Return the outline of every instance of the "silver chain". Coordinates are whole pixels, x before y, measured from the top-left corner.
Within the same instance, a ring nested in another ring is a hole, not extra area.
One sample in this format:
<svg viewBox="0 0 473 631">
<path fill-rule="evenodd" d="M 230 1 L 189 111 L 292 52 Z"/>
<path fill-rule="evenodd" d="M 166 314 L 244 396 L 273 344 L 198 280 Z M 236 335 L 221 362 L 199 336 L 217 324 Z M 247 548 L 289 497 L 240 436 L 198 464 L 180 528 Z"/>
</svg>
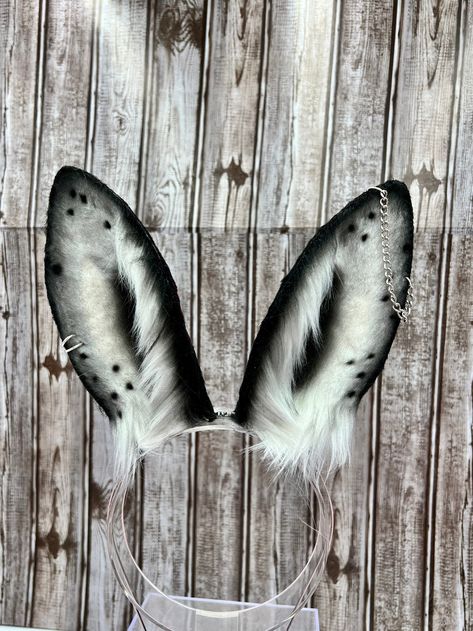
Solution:
<svg viewBox="0 0 473 631">
<path fill-rule="evenodd" d="M 393 273 L 390 255 L 390 239 L 388 213 L 388 194 L 386 190 L 376 187 L 369 187 L 380 192 L 380 210 L 381 232 L 382 247 L 384 272 L 386 285 L 388 290 L 393 310 L 395 311 L 402 322 L 407 322 L 408 317 L 411 313 L 414 300 L 412 283 L 410 278 L 406 276 L 405 278 L 408 284 L 407 294 L 404 309 L 400 304 L 395 294 L 394 287 Z"/>
</svg>

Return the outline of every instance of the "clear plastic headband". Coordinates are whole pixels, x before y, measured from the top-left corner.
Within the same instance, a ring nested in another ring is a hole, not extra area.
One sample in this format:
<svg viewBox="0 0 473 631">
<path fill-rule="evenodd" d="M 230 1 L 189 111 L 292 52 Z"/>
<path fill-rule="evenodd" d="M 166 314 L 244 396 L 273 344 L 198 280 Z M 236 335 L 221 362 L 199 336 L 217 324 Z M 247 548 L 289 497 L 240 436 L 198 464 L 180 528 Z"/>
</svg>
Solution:
<svg viewBox="0 0 473 631">
<path fill-rule="evenodd" d="M 126 596 L 134 607 L 143 629 L 147 629 L 146 621 L 165 631 L 181 631 L 189 629 L 193 631 L 233 630 L 258 631 L 272 631 L 284 627 L 290 629 L 294 618 L 307 604 L 319 583 L 327 557 L 333 529 L 333 514 L 331 501 L 324 479 L 322 475 L 317 482 L 309 482 L 306 487 L 306 497 L 310 508 L 311 522 L 310 526 L 316 532 L 315 542 L 304 567 L 297 577 L 282 591 L 261 604 L 245 606 L 230 610 L 194 609 L 167 595 L 145 575 L 132 554 L 126 533 L 125 522 L 125 503 L 129 487 L 125 481 L 118 482 L 112 490 L 107 513 L 107 540 L 110 559 L 114 573 Z M 125 567 L 128 562 L 137 572 L 151 592 L 158 595 L 163 606 L 159 617 L 147 610 L 138 602 Z M 165 439 L 163 443 L 181 436 L 224 431 L 255 436 L 242 429 L 220 425 L 206 425 L 185 430 Z M 316 511 L 313 511 L 310 501 L 312 493 L 316 500 Z M 281 604 L 287 605 L 289 601 L 291 608 L 274 606 Z M 175 621 L 170 627 L 170 620 Z M 192 624 L 188 626 L 190 619 Z"/>
</svg>

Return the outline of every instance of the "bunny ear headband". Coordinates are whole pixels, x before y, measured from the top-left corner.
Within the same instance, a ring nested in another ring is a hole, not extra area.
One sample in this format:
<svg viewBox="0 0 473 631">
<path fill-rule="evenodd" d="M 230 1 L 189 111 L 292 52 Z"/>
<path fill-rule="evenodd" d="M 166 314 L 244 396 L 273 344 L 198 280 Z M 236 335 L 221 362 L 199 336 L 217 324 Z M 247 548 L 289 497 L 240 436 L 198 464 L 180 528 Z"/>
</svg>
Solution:
<svg viewBox="0 0 473 631">
<path fill-rule="evenodd" d="M 407 319 L 411 306 L 410 274 L 413 242 L 412 206 L 406 185 L 391 180 L 358 196 L 316 233 L 284 280 L 259 329 L 247 366 L 234 412 L 215 412 L 206 390 L 203 377 L 185 325 L 174 280 L 151 236 L 125 202 L 95 177 L 77 168 L 65 167 L 58 172 L 51 193 L 48 214 L 46 252 L 46 282 L 49 301 L 66 351 L 83 384 L 109 417 L 116 430 L 118 463 L 121 475 L 130 475 L 143 454 L 156 448 L 168 435 L 217 420 L 236 425 L 258 436 L 261 447 L 276 470 L 297 470 L 310 480 L 325 466 L 336 468 L 346 461 L 358 403 L 383 367 L 400 321 Z"/>
</svg>

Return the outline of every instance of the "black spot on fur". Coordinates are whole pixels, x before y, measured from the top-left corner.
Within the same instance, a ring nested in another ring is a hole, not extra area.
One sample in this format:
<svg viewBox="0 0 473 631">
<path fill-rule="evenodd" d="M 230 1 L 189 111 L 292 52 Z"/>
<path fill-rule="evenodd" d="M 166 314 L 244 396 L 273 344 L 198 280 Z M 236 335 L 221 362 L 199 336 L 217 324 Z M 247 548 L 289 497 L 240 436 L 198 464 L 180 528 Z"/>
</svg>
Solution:
<svg viewBox="0 0 473 631">
<path fill-rule="evenodd" d="M 360 372 L 355 376 L 359 379 L 361 379 L 366 376 L 366 373 L 363 371 Z"/>
<path fill-rule="evenodd" d="M 97 382 L 98 380 L 98 379 L 97 375 L 94 375 L 92 379 L 93 379 L 94 382 Z"/>
<path fill-rule="evenodd" d="M 114 372 L 118 372 L 120 370 L 120 366 L 118 364 L 114 364 L 116 365 L 113 365 L 112 369 Z"/>
<path fill-rule="evenodd" d="M 366 241 L 368 237 L 368 233 L 367 235 L 366 233 L 362 235 L 361 239 L 362 241 Z"/>
<path fill-rule="evenodd" d="M 75 198 L 77 194 L 75 190 L 76 189 L 71 189 L 70 192 L 70 196 L 73 198 Z"/>
<path fill-rule="evenodd" d="M 132 383 L 131 382 L 127 382 L 126 387 L 129 390 L 133 390 L 134 388 Z"/>
<path fill-rule="evenodd" d="M 52 265 L 52 270 L 57 276 L 61 275 L 63 270 L 61 265 L 58 263 Z"/>
<path fill-rule="evenodd" d="M 109 221 L 105 220 L 103 224 L 106 229 L 111 229 L 111 223 L 110 225 Z"/>
<path fill-rule="evenodd" d="M 349 360 L 345 363 L 348 365 L 352 365 L 354 364 L 354 360 L 352 359 L 350 360 Z"/>
<path fill-rule="evenodd" d="M 346 396 L 349 398 L 353 398 L 355 396 L 356 392 L 357 391 L 352 390 L 348 392 Z"/>
<path fill-rule="evenodd" d="M 87 202 L 87 198 L 85 194 L 80 194 L 80 198 L 82 202 L 82 203 L 86 204 Z"/>
<path fill-rule="evenodd" d="M 371 211 L 368 215 L 369 220 L 370 219 L 373 219 L 375 217 L 375 213 Z"/>
<path fill-rule="evenodd" d="M 122 413 L 119 409 L 117 412 L 117 416 L 121 419 L 122 417 Z"/>
<path fill-rule="evenodd" d="M 69 208 L 67 211 L 68 214 L 72 216 L 73 214 L 74 216 L 74 210 L 73 208 Z"/>
<path fill-rule="evenodd" d="M 390 297 L 389 294 L 386 294 L 381 300 L 381 301 L 386 302 L 388 301 Z"/>
<path fill-rule="evenodd" d="M 118 398 L 118 394 L 116 392 L 112 392 L 111 394 L 111 398 L 114 400 L 117 400 Z"/>
<path fill-rule="evenodd" d="M 348 231 L 350 232 L 354 232 L 356 228 L 355 224 L 350 224 L 348 227 Z"/>
<path fill-rule="evenodd" d="M 80 352 L 80 357 L 83 359 L 87 359 L 88 357 L 88 355 L 86 353 L 82 352 L 81 354 Z"/>
<path fill-rule="evenodd" d="M 370 353 L 369 355 L 368 353 L 367 359 L 372 359 L 376 356 L 375 355 L 374 353 Z"/>
</svg>

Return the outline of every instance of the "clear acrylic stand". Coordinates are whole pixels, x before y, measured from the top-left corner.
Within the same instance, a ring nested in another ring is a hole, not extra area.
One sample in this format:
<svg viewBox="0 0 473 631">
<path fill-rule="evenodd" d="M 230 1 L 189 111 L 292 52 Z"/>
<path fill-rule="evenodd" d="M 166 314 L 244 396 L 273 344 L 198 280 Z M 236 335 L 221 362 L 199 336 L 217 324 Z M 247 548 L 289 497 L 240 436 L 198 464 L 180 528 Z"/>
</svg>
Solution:
<svg viewBox="0 0 473 631">
<path fill-rule="evenodd" d="M 142 604 L 143 609 L 154 617 L 159 619 L 162 624 L 174 629 L 179 629 L 183 631 L 247 631 L 246 620 L 240 616 L 242 612 L 256 606 L 256 604 L 217 600 L 180 597 L 174 597 L 166 598 L 156 593 L 149 593 Z M 280 619 L 290 616 L 293 607 L 288 605 L 279 605 L 269 604 L 263 607 L 257 607 L 257 613 L 253 616 L 252 623 L 262 629 L 270 628 L 278 623 Z M 290 629 L 290 631 L 320 631 L 319 626 L 317 609 L 303 608 L 295 618 L 284 625 L 281 629 Z M 144 631 L 139 618 L 135 615 L 127 631 Z M 146 631 L 158 631 L 159 627 L 146 620 Z M 169 599 L 186 606 L 177 608 Z"/>
</svg>

